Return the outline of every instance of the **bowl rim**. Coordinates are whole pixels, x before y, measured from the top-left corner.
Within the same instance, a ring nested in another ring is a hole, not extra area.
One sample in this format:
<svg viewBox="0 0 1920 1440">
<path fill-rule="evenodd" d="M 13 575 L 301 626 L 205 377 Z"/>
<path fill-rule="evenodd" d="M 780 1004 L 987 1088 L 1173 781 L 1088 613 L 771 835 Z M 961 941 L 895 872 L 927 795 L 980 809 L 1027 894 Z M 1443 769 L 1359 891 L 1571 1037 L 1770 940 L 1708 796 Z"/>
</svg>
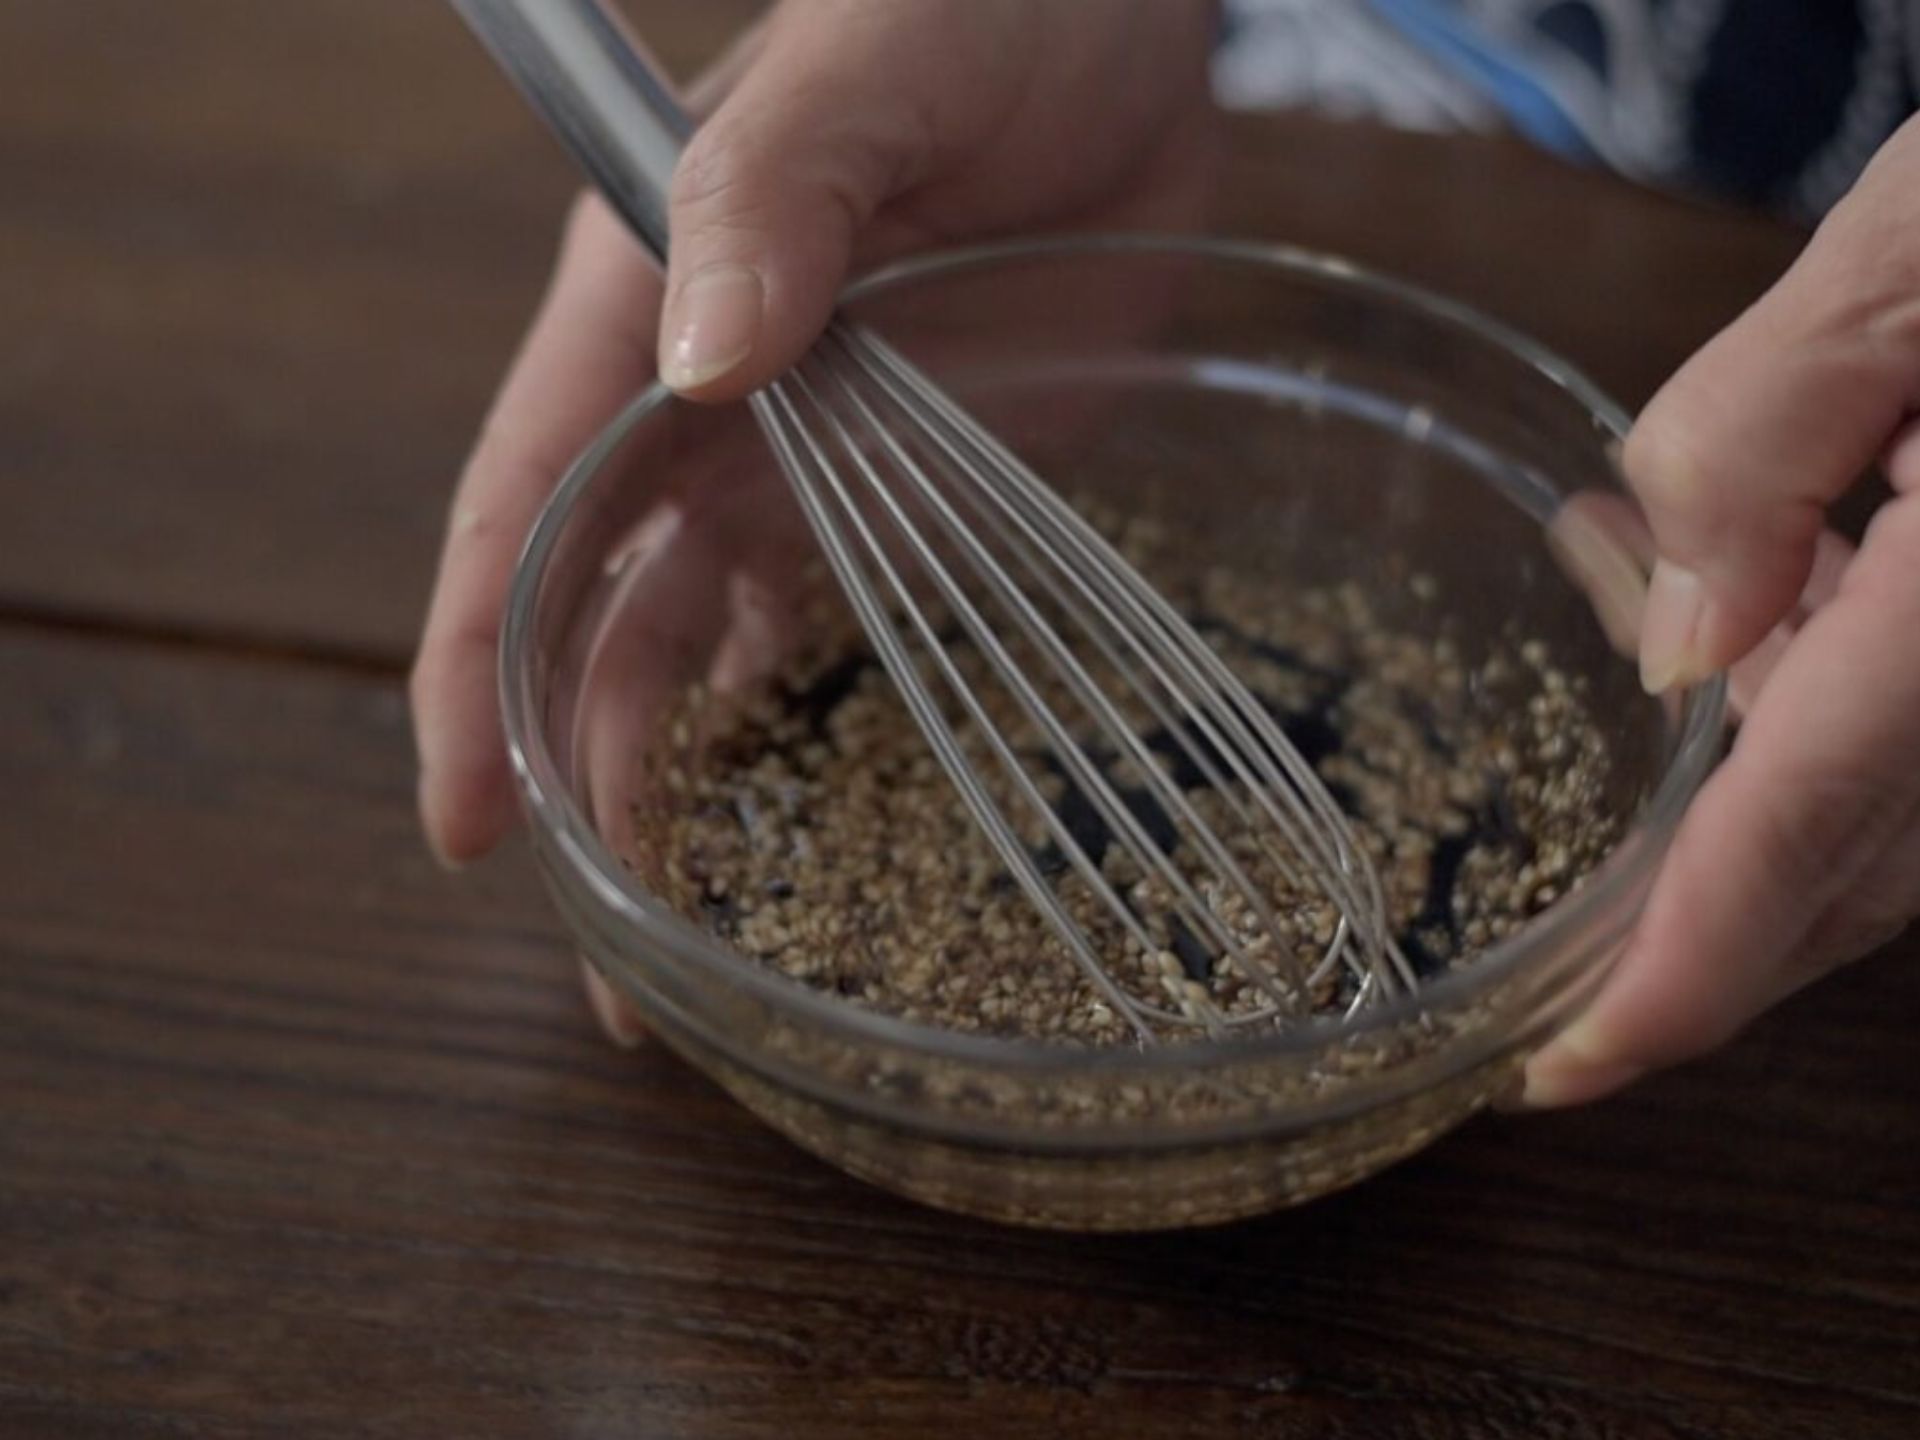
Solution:
<svg viewBox="0 0 1920 1440">
<path fill-rule="evenodd" d="M 1154 1074 L 1309 1056 L 1347 1038 L 1391 1030 L 1434 1008 L 1468 1001 L 1553 956 L 1651 875 L 1689 803 L 1718 760 L 1727 704 L 1726 677 L 1717 674 L 1682 693 L 1679 735 L 1671 761 L 1626 833 L 1581 885 L 1463 967 L 1353 1017 L 1316 1017 L 1264 1034 L 1091 1047 L 963 1032 L 905 1019 L 828 996 L 740 954 L 685 919 L 645 888 L 603 843 L 576 802 L 541 734 L 534 691 L 534 619 L 548 565 L 578 505 L 611 455 L 641 421 L 677 398 L 656 380 L 624 406 L 571 465 L 546 501 L 523 547 L 511 584 L 500 637 L 498 687 L 508 755 L 530 824 L 541 832 L 572 874 L 637 937 L 780 1010 L 795 1012 L 831 1035 L 857 1043 L 878 1043 L 928 1059 L 1079 1078 L 1101 1071 Z M 994 242 L 924 253 L 880 268 L 847 287 L 848 304 L 895 287 L 1004 264 L 1089 254 L 1163 256 L 1275 269 L 1336 286 L 1449 325 L 1503 351 L 1576 402 L 1615 441 L 1623 440 L 1631 423 L 1625 411 L 1578 369 L 1539 343 L 1475 308 L 1340 257 L 1286 244 L 1218 237 L 1106 232 Z"/>
</svg>

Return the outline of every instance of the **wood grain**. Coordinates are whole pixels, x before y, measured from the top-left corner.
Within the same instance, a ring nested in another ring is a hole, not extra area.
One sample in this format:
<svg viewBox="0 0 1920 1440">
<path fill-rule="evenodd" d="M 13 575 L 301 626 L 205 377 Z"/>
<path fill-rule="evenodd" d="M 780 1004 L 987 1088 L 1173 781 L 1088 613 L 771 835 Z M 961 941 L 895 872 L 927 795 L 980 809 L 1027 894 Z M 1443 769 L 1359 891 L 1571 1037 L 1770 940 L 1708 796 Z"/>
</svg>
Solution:
<svg viewBox="0 0 1920 1440">
<path fill-rule="evenodd" d="M 405 716 L 391 682 L 321 667 L 205 657 L 142 644 L 15 633 L 0 642 L 0 783 L 9 799 L 0 866 L 12 886 L 0 930 L 0 1435 L 888 1436 L 947 1433 L 960 1423 L 1003 1438 L 1126 1432 L 1175 1436 L 1904 1436 L 1920 1423 L 1920 1111 L 1912 1104 L 1910 1027 L 1920 966 L 1882 961 L 1826 987 L 1722 1056 L 1586 1115 L 1489 1121 L 1372 1185 L 1298 1213 L 1206 1234 L 1087 1240 L 997 1230 L 892 1201 L 792 1151 L 665 1054 L 612 1052 L 584 1019 L 568 955 L 516 854 L 455 880 L 423 861 L 413 834 Z"/>
<path fill-rule="evenodd" d="M 543 283 L 572 172 L 440 0 L 322 0 L 270 7 L 253 0 L 92 0 L 83 7 L 0 0 L 0 309 L 9 331 L 0 353 L 0 600 L 67 617 L 139 616 L 157 628 L 401 662 L 411 651 L 452 476 Z M 1774 277 L 1801 243 L 1795 232 L 1567 169 L 1505 140 L 1451 142 L 1297 118 L 1235 125 L 1222 192 L 1221 229 L 1335 251 L 1445 289 L 1557 345 L 1632 405 Z M 684 72 L 703 60 L 757 5 L 745 0 L 636 6 L 644 30 Z"/>
<path fill-rule="evenodd" d="M 1366 125 L 1256 118 L 1234 124 L 1219 204 L 1222 228 L 1332 251 L 1465 300 L 1562 353 L 1622 402 L 1636 409 L 1690 353 L 1749 304 L 1790 262 L 1804 241 L 1801 233 L 1743 213 L 1647 190 L 1603 174 L 1580 170 L 1506 140 L 1391 134 Z"/>
<path fill-rule="evenodd" d="M 456 879 L 431 867 L 414 836 L 410 750 L 400 684 L 451 473 L 536 291 L 570 176 L 477 53 L 433 0 L 0 2 L 0 707 L 0 1437 L 855 1437 L 1532 1437 L 1907 1437 L 1920 1432 L 1920 1131 L 1912 1078 L 1920 948 L 1913 940 L 1809 994 L 1722 1054 L 1586 1114 L 1486 1121 L 1372 1184 L 1295 1214 L 1191 1236 L 1081 1239 L 1003 1231 L 898 1203 L 799 1155 L 662 1052 L 612 1052 L 584 1016 L 568 951 L 517 849 Z M 1339 251 L 1468 297 L 1560 346 L 1631 403 L 1768 282 L 1800 243 L 1791 231 L 1579 175 L 1502 142 L 1447 143 L 1293 119 L 1238 124 L 1225 189 L 1227 228 Z M 748 0 L 656 0 L 633 7 L 671 63 L 693 68 L 756 6 Z"/>
<path fill-rule="evenodd" d="M 0 0 L 0 312 L 8 331 L 0 350 L 0 599 L 69 616 L 138 615 L 157 626 L 399 660 L 410 652 L 448 492 L 489 396 L 540 291 L 574 172 L 442 0 L 167 0 L 92 0 L 83 6 Z M 753 0 L 655 4 L 640 18 L 663 58 L 683 72 L 707 58 L 760 5 Z"/>
</svg>

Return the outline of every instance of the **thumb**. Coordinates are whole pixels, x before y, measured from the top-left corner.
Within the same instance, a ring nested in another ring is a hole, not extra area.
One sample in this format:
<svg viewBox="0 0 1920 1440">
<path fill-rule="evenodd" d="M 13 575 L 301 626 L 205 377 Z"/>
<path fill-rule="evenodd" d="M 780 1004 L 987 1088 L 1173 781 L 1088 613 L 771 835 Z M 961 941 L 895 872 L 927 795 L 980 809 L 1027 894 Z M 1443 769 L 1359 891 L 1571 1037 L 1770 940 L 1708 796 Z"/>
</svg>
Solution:
<svg viewBox="0 0 1920 1440">
<path fill-rule="evenodd" d="M 898 42 L 886 25 L 853 31 L 800 23 L 792 9 L 776 12 L 759 61 L 691 140 L 676 173 L 669 207 L 672 250 L 660 335 L 659 372 L 669 387 L 702 400 L 732 399 L 760 387 L 794 364 L 824 326 L 846 276 L 859 230 L 884 202 L 912 181 L 930 156 L 929 129 L 918 113 L 914 84 L 885 52 Z"/>
<path fill-rule="evenodd" d="M 1892 140 L 1779 284 L 1683 367 L 1648 407 L 1629 439 L 1624 460 L 1628 480 L 1645 506 L 1659 549 L 1642 632 L 1641 664 L 1647 687 L 1655 692 L 1700 680 L 1740 659 L 1787 614 L 1807 581 L 1827 507 L 1871 465 L 1920 392 L 1920 129 L 1911 124 Z"/>
</svg>

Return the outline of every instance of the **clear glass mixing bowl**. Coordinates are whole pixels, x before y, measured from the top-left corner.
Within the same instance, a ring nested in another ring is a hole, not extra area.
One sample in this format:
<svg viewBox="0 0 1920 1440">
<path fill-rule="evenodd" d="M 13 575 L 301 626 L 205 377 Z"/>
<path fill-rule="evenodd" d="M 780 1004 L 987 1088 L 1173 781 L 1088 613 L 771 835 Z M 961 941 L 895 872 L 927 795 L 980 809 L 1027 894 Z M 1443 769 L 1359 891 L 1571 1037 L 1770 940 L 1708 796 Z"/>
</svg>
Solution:
<svg viewBox="0 0 1920 1440">
<path fill-rule="evenodd" d="M 1524 1060 L 1592 994 L 1618 953 L 1683 809 L 1717 758 L 1725 695 L 1718 681 L 1669 702 L 1646 698 L 1626 657 L 1645 563 L 1613 459 L 1625 416 L 1557 359 L 1464 308 L 1326 258 L 1265 246 L 1124 236 L 980 248 L 900 265 L 856 287 L 847 309 L 901 347 L 1062 490 L 1153 513 L 1214 562 L 1260 567 L 1305 586 L 1360 579 L 1396 626 L 1449 634 L 1469 657 L 1519 624 L 1587 685 L 1615 760 L 1609 804 L 1628 824 L 1603 867 L 1523 929 L 1406 1002 L 1257 1038 L 1090 1050 L 969 1035 L 903 1022 L 810 989 L 733 952 L 645 888 L 633 808 L 648 806 L 661 718 L 693 685 L 724 689 L 762 673 L 824 583 L 802 520 L 744 406 L 697 408 L 653 388 L 635 399 L 568 474 L 535 528 L 512 592 L 503 645 L 504 719 L 540 862 L 558 907 L 586 955 L 672 1046 L 770 1124 L 855 1175 L 934 1204 L 1019 1223 L 1136 1230 L 1219 1221 L 1305 1200 L 1360 1179 L 1433 1140 L 1511 1084 Z"/>
</svg>

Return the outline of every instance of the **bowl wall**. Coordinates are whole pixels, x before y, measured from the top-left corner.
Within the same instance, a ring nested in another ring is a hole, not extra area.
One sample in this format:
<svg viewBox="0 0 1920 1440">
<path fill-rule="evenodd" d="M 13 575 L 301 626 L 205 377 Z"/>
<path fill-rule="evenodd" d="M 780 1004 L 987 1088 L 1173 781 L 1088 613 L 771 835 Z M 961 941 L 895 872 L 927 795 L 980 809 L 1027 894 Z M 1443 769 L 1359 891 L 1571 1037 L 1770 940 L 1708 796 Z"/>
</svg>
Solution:
<svg viewBox="0 0 1920 1440">
<path fill-rule="evenodd" d="M 1034 1225 L 1136 1229 L 1217 1221 L 1300 1201 L 1357 1180 L 1434 1139 L 1514 1081 L 1524 1059 L 1592 994 L 1619 950 L 1682 808 L 1715 759 L 1723 698 L 1717 683 L 1670 703 L 1647 699 L 1622 648 L 1645 563 L 1613 458 L 1624 417 L 1557 362 L 1458 308 L 1324 260 L 1259 247 L 1114 239 L 973 252 L 905 266 L 860 286 L 848 308 L 924 368 L 1064 494 L 1158 520 L 1176 552 L 1301 588 L 1357 583 L 1390 629 L 1454 645 L 1470 664 L 1494 647 L 1540 641 L 1562 671 L 1583 677 L 1614 760 L 1606 804 L 1630 826 L 1610 860 L 1570 897 L 1408 1005 L 1254 1041 L 1088 1052 L 955 1035 L 893 1020 L 810 991 L 732 953 L 656 899 L 646 880 L 663 864 L 631 817 L 670 776 L 663 718 L 694 685 L 723 690 L 763 674 L 819 608 L 838 606 L 801 515 L 744 407 L 694 408 L 654 391 L 638 399 L 569 475 L 533 536 L 513 598 L 502 661 L 508 730 L 549 888 L 585 952 L 670 1043 L 787 1135 L 859 1176 L 938 1205 Z"/>
</svg>

